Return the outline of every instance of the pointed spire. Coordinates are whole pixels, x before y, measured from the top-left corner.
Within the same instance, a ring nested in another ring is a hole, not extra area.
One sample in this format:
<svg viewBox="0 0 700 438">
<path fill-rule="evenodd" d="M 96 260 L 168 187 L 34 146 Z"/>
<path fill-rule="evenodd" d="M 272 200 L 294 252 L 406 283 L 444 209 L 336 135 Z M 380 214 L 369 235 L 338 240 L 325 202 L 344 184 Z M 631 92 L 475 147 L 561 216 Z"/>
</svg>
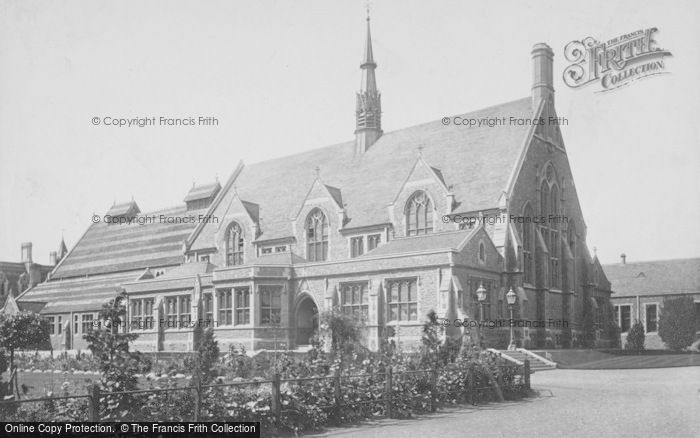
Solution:
<svg viewBox="0 0 700 438">
<path fill-rule="evenodd" d="M 57 261 L 60 261 L 67 253 L 68 252 L 67 247 L 65 243 L 64 237 L 62 236 L 61 240 L 57 254 Z"/>
<path fill-rule="evenodd" d="M 375 72 L 377 65 L 375 61 L 374 62 L 370 26 L 370 18 L 368 14 L 367 19 L 367 29 L 366 38 L 363 61 L 361 65 L 362 73 L 361 92 L 365 92 L 376 93 L 377 91 Z"/>
<path fill-rule="evenodd" d="M 366 65 L 370 65 L 376 68 L 376 64 L 373 57 L 373 53 L 371 37 L 369 9 L 368 8 L 366 22 L 367 20 L 367 27 L 366 40 L 363 61 L 361 66 L 363 69 Z"/>
<path fill-rule="evenodd" d="M 356 154 L 361 154 L 367 151 L 379 138 L 382 134 L 381 123 L 381 95 L 378 90 L 376 82 L 375 70 L 377 65 L 374 60 L 371 36 L 369 11 L 368 9 L 367 22 L 367 30 L 363 61 L 360 67 L 362 71 L 362 76 L 360 90 L 357 94 L 356 99 Z"/>
</svg>

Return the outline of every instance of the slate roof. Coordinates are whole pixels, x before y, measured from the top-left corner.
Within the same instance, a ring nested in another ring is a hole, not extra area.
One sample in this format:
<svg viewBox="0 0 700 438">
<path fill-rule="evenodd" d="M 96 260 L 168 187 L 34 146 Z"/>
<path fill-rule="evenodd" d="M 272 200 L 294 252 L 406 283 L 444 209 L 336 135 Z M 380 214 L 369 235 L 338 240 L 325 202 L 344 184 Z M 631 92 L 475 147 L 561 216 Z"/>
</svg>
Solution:
<svg viewBox="0 0 700 438">
<path fill-rule="evenodd" d="M 40 312 L 45 313 L 58 313 L 74 311 L 99 311 L 104 303 L 115 297 L 121 284 L 135 279 L 137 274 L 132 272 L 98 276 L 91 278 L 78 278 L 58 281 L 54 280 L 42 283 L 26 291 L 17 300 L 21 307 L 28 303 L 47 303 Z"/>
<path fill-rule="evenodd" d="M 316 166 L 324 182 L 340 191 L 349 219 L 345 227 L 352 228 L 390 222 L 386 207 L 397 194 L 419 156 L 419 146 L 424 159 L 451 188 L 458 204 L 456 212 L 474 211 L 497 207 L 499 198 L 520 155 L 529 127 L 505 125 L 473 127 L 445 125 L 439 120 L 383 134 L 364 154 L 356 155 L 354 140 L 285 157 L 245 166 L 235 182 L 239 197 L 259 204 L 262 223 L 259 241 L 289 236 L 289 221 L 302 204 L 305 196 L 316 177 Z M 514 117 L 532 119 L 531 97 L 521 99 L 462 115 L 462 118 Z"/>
<path fill-rule="evenodd" d="M 636 296 L 645 296 L 684 293 L 700 293 L 700 258 L 692 258 L 688 259 L 664 260 L 632 263 L 603 265 L 604 272 L 612 285 L 613 298 Z"/>
<path fill-rule="evenodd" d="M 202 210 L 187 212 L 184 206 L 142 214 L 138 217 L 156 216 L 154 221 L 143 225 L 134 222 L 130 224 L 108 224 L 104 222 L 92 224 L 67 257 L 61 262 L 52 276 L 55 279 L 142 269 L 161 266 L 178 265 L 184 262 L 182 249 L 183 242 L 197 223 L 160 223 L 160 215 L 167 217 L 185 217 L 191 214 L 199 214 Z"/>
<path fill-rule="evenodd" d="M 445 250 L 458 249 L 461 243 L 473 232 L 479 228 L 472 230 L 465 230 L 453 232 L 449 232 L 402 238 L 397 238 L 377 247 L 376 249 L 367 252 L 363 257 L 372 257 L 380 255 L 385 255 L 437 250 Z"/>
</svg>

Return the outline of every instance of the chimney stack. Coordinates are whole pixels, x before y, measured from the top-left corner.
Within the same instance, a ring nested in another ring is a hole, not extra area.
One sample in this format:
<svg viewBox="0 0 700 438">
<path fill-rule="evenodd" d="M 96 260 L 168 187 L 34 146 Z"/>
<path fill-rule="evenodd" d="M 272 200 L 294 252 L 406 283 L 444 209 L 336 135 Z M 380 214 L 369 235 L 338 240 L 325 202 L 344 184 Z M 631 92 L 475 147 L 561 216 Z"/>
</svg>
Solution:
<svg viewBox="0 0 700 438">
<path fill-rule="evenodd" d="M 50 254 L 50 264 L 54 266 L 57 265 L 58 261 L 57 251 L 51 251 Z"/>
<path fill-rule="evenodd" d="M 626 255 L 627 254 L 623 253 L 621 255 L 620 254 L 621 262 L 623 265 L 626 264 Z"/>
<path fill-rule="evenodd" d="M 554 54 L 551 48 L 545 43 L 538 43 L 533 46 L 532 52 L 533 70 L 533 83 L 532 88 L 533 108 L 537 108 L 538 103 L 542 99 L 553 101 L 554 92 L 553 81 L 553 58 Z"/>
<path fill-rule="evenodd" d="M 29 264 L 33 263 L 32 258 L 32 243 L 30 242 L 25 242 L 21 244 L 21 261 L 26 264 L 29 263 Z"/>
</svg>

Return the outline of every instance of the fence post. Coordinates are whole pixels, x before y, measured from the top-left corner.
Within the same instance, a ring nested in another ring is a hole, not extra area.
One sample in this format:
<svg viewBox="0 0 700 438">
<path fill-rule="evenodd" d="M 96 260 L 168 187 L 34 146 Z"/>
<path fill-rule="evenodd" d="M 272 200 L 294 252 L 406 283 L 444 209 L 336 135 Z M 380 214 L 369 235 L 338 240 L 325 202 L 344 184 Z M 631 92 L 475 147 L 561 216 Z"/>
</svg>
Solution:
<svg viewBox="0 0 700 438">
<path fill-rule="evenodd" d="M 272 378 L 272 408 L 275 419 L 278 423 L 281 413 L 280 388 L 280 374 L 275 373 Z"/>
<path fill-rule="evenodd" d="M 430 408 L 431 412 L 435 412 L 437 408 L 436 405 L 437 382 L 437 372 L 434 368 L 430 372 Z"/>
<path fill-rule="evenodd" d="M 202 393 L 202 387 L 201 380 L 199 376 L 195 375 L 193 378 L 193 383 L 194 389 L 193 387 L 195 398 L 194 413 L 194 417 L 193 421 L 197 422 L 200 421 L 202 400 L 201 401 Z"/>
<path fill-rule="evenodd" d="M 98 384 L 92 384 L 88 389 L 88 393 L 89 397 L 88 401 L 89 415 L 89 422 L 100 422 L 100 402 L 101 392 L 100 388 Z"/>
<path fill-rule="evenodd" d="M 393 386 L 392 379 L 393 381 L 392 374 L 392 368 L 388 367 L 386 370 L 385 385 L 385 413 L 387 418 L 392 418 L 392 390 Z"/>
<path fill-rule="evenodd" d="M 523 369 L 525 385 L 526 389 L 529 390 L 531 389 L 530 382 L 530 362 L 527 358 L 524 361 Z"/>
<path fill-rule="evenodd" d="M 334 394 L 335 402 L 336 416 L 341 414 L 342 403 L 341 380 L 340 376 L 341 372 L 340 368 L 335 370 L 334 381 Z"/>
</svg>

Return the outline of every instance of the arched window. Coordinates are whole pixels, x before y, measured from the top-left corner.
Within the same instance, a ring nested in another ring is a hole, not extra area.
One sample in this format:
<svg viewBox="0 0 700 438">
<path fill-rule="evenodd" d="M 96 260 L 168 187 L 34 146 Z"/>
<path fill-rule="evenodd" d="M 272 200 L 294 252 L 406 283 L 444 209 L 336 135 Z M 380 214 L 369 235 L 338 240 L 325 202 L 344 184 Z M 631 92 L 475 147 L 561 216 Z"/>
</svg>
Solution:
<svg viewBox="0 0 700 438">
<path fill-rule="evenodd" d="M 556 173 L 551 163 L 546 166 L 540 190 L 540 215 L 543 219 L 543 223 L 540 224 L 539 229 L 546 248 L 549 254 L 544 256 L 544 263 L 548 268 L 548 277 L 546 277 L 544 282 L 546 286 L 557 289 L 561 289 L 561 267 L 559 262 L 561 255 L 561 248 L 559 232 L 559 223 L 561 219 L 560 212 L 560 193 L 557 183 Z"/>
<path fill-rule="evenodd" d="M 529 203 L 523 208 L 523 220 L 521 232 L 523 249 L 523 279 L 525 283 L 533 284 L 533 241 L 534 243 L 533 234 L 533 209 Z"/>
<path fill-rule="evenodd" d="M 242 265 L 244 262 L 244 244 L 245 244 L 241 227 L 237 223 L 233 222 L 228 228 L 226 236 L 226 262 L 227 266 Z"/>
<path fill-rule="evenodd" d="M 559 219 L 559 190 L 555 184 L 551 189 L 551 195 L 550 210 L 547 222 L 550 233 L 550 245 L 549 249 L 550 257 L 550 283 L 552 287 L 561 289 L 560 272 L 560 267 L 559 263 L 561 248 L 559 237 L 558 225 Z"/>
<path fill-rule="evenodd" d="M 316 208 L 308 215 L 306 222 L 307 244 L 307 259 L 310 261 L 323 261 L 327 260 L 328 252 L 328 222 L 326 216 L 320 209 Z"/>
<path fill-rule="evenodd" d="M 408 202 L 406 209 L 407 236 L 411 236 L 432 233 L 433 229 L 433 207 L 429 197 L 422 191 L 418 191 L 412 195 Z"/>
</svg>

